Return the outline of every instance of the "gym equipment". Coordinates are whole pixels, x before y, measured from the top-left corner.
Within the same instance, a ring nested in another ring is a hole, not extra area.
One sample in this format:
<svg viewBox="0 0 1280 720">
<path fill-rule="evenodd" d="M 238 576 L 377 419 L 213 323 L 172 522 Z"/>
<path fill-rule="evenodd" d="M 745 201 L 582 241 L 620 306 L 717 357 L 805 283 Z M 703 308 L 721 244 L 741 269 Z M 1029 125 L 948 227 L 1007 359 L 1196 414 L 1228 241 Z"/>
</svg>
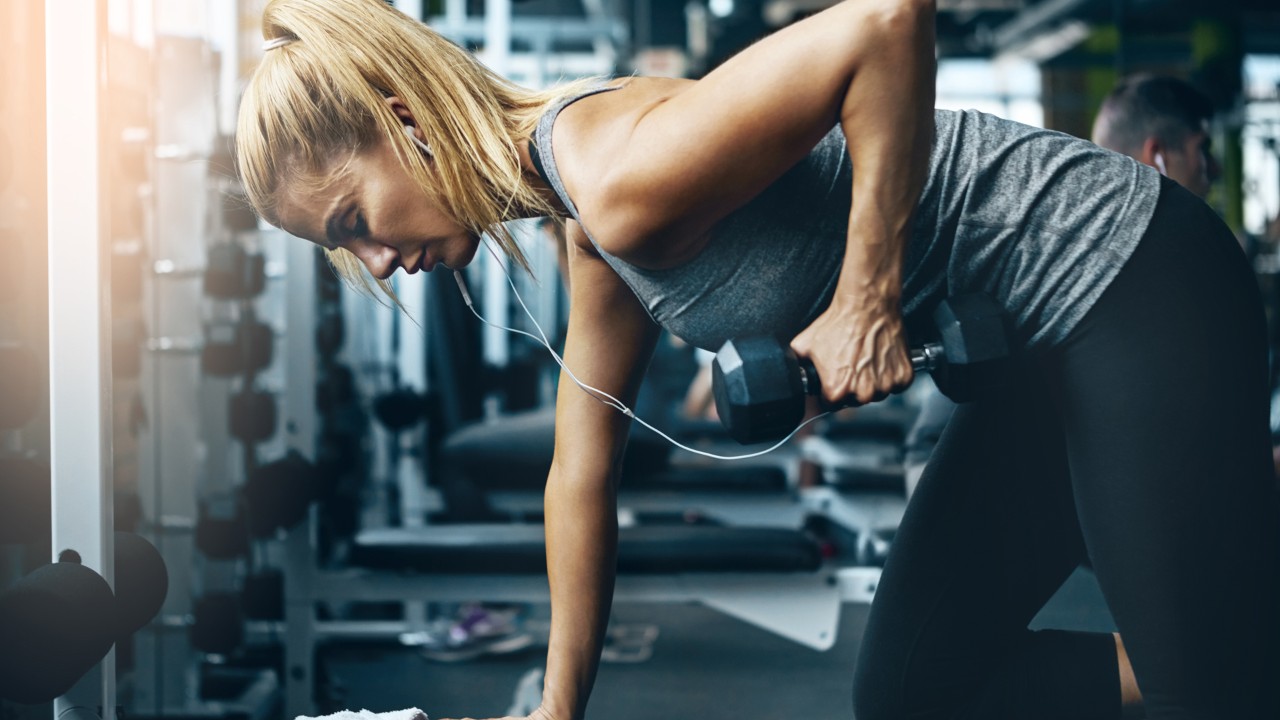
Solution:
<svg viewBox="0 0 1280 720">
<path fill-rule="evenodd" d="M 246 518 L 236 503 L 223 500 L 217 502 L 209 501 L 201 502 L 197 511 L 197 519 L 194 542 L 197 549 L 206 557 L 216 560 L 230 560 L 249 555 L 249 531 Z"/>
<path fill-rule="evenodd" d="M 225 655 L 233 652 L 243 644 L 245 635 L 244 616 L 238 595 L 234 593 L 224 592 L 213 592 L 196 599 L 193 604 L 192 623 L 188 629 L 191 643 L 198 650 L 205 653 Z"/>
<path fill-rule="evenodd" d="M 315 405 L 321 415 L 327 415 L 340 407 L 354 402 L 357 396 L 355 377 L 353 372 L 348 366 L 338 363 L 333 363 L 325 366 L 322 370 L 316 386 Z"/>
<path fill-rule="evenodd" d="M 35 354 L 24 346 L 13 344 L 0 344 L 0 397 L 5 399 L 0 405 L 0 430 L 22 427 L 38 413 L 46 387 L 42 383 L 43 376 Z"/>
<path fill-rule="evenodd" d="M 115 560 L 116 640 L 120 642 L 147 625 L 158 613 L 167 595 L 169 578 L 163 558 L 155 547 L 147 540 L 136 534 L 117 531 L 114 536 Z"/>
<path fill-rule="evenodd" d="M 284 576 L 282 570 L 268 569 L 251 574 L 244 578 L 241 590 L 241 608 L 245 617 L 252 620 L 271 621 L 282 621 L 284 617 Z"/>
<path fill-rule="evenodd" d="M 409 388 L 401 387 L 374 398 L 373 413 L 381 424 L 394 434 L 407 430 L 422 422 L 426 418 L 427 400 L 425 395 Z"/>
<path fill-rule="evenodd" d="M 277 425 L 277 409 L 275 399 L 270 393 L 253 389 L 245 389 L 229 396 L 228 427 L 231 436 L 246 444 L 260 443 L 269 439 L 275 432 Z"/>
<path fill-rule="evenodd" d="M 261 294 L 265 288 L 265 257 L 259 253 L 251 253 L 238 243 L 222 243 L 209 248 L 204 276 L 204 291 L 207 296 L 223 300 L 250 300 Z"/>
<path fill-rule="evenodd" d="M 322 254 L 318 253 L 315 256 L 315 266 L 316 295 L 321 307 L 337 304 L 341 302 L 343 282 Z"/>
<path fill-rule="evenodd" d="M 316 466 L 325 474 L 336 479 L 357 469 L 361 463 L 362 441 L 360 436 L 340 429 L 325 427 L 316 443 Z"/>
<path fill-rule="evenodd" d="M 201 369 L 205 374 L 216 377 L 232 377 L 257 372 L 265 369 L 273 362 L 274 348 L 274 331 L 270 326 L 252 317 L 245 317 L 235 324 L 212 323 L 205 326 L 203 346 L 201 352 Z"/>
<path fill-rule="evenodd" d="M 51 505 L 50 470 L 48 466 L 35 461 L 21 458 L 2 458 L 0 462 L 0 545 L 8 543 L 30 543 L 48 537 L 51 531 Z"/>
<path fill-rule="evenodd" d="M 339 603 L 418 600 L 433 602 L 547 602 L 544 530 L 540 525 L 442 525 L 413 528 L 388 528 L 363 531 L 354 539 L 346 570 L 321 569 L 310 565 L 291 565 L 285 576 L 285 717 L 314 713 L 313 691 L 319 676 L 315 650 L 326 637 L 353 637 L 350 621 L 331 621 L 316 617 L 315 602 Z M 619 532 L 616 602 L 697 602 L 815 649 L 826 650 L 835 643 L 842 602 L 869 602 L 879 578 L 879 568 L 839 568 L 823 562 L 819 542 L 803 531 L 774 528 L 754 529 L 711 526 L 623 527 Z M 379 622 L 360 637 L 397 637 L 406 630 L 406 624 Z M 293 533 L 310 533 L 314 528 L 298 527 Z"/>
<path fill-rule="evenodd" d="M 340 307 L 336 306 L 330 306 L 319 310 L 315 334 L 315 344 L 317 352 L 322 356 L 331 356 L 340 351 L 345 341 L 345 320 Z"/>
<path fill-rule="evenodd" d="M 23 704 L 48 702 L 64 694 L 104 657 L 116 640 L 116 603 L 110 587 L 96 572 L 77 563 L 59 562 L 38 568 L 0 593 L 0 636 L 4 641 L 0 654 L 0 697 Z"/>
<path fill-rule="evenodd" d="M 742 445 L 780 439 L 795 429 L 804 417 L 806 395 L 820 395 L 821 382 L 811 361 L 798 359 L 786 344 L 771 336 L 757 336 L 730 340 L 719 350 L 713 364 L 713 393 L 718 413 L 729 434 Z M 944 299 L 933 315 L 939 341 L 909 351 L 914 372 L 930 372 L 940 390 L 957 402 L 969 401 L 1002 381 L 1011 352 L 1007 319 L 1002 308 L 985 295 L 973 294 Z"/>
<path fill-rule="evenodd" d="M 316 467 L 295 451 L 291 451 L 285 457 L 256 467 L 250 473 L 243 490 L 245 503 L 248 509 L 248 530 L 252 538 L 265 538 L 273 536 L 276 531 L 291 528 L 305 519 L 307 509 L 325 493 L 322 485 L 323 475 L 317 471 Z"/>
<path fill-rule="evenodd" d="M 274 717 L 279 700 L 279 672 L 269 660 L 252 657 L 251 648 L 246 648 L 229 663 L 227 658 L 206 659 L 199 664 L 196 695 L 202 704 L 195 707 L 197 712 L 180 716 L 227 720 L 263 720 Z"/>
</svg>

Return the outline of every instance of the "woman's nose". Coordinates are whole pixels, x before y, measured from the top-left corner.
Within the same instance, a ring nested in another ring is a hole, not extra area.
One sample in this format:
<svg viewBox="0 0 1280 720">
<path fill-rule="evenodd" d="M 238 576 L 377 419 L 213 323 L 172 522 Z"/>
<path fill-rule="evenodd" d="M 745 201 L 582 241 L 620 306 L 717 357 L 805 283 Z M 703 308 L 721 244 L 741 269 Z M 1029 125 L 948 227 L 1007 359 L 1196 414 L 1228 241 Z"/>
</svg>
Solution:
<svg viewBox="0 0 1280 720">
<path fill-rule="evenodd" d="M 377 242 L 367 241 L 352 249 L 372 275 L 380 279 L 388 279 L 398 265 L 399 253 L 395 248 Z"/>
</svg>

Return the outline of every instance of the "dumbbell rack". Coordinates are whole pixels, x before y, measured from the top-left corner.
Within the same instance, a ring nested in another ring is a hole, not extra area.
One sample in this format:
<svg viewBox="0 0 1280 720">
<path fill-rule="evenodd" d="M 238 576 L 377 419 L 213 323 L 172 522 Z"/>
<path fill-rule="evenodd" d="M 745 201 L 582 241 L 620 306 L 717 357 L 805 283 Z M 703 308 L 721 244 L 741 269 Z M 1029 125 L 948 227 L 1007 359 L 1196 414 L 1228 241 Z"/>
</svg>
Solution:
<svg viewBox="0 0 1280 720">
<path fill-rule="evenodd" d="M 281 444 L 264 442 L 276 431 L 274 399 L 260 394 L 241 407 L 252 426 L 242 434 L 249 442 L 237 445 L 230 422 L 236 390 L 284 383 L 272 360 L 283 313 L 283 267 L 270 237 L 262 237 L 234 178 L 230 138 L 218 135 L 212 92 L 219 70 L 211 45 L 199 37 L 155 37 L 150 85 L 153 125 L 134 131 L 147 159 L 151 188 L 145 247 L 144 302 L 149 311 L 149 337 L 143 342 L 143 373 L 148 382 L 142 470 L 145 499 L 163 552 L 174 573 L 171 596 L 149 642 L 139 647 L 139 673 L 131 688 L 130 714 L 136 717 L 266 717 L 279 681 L 273 670 L 250 670 L 233 683 L 223 674 L 212 682 L 208 664 L 192 651 L 192 624 L 202 609 L 200 598 L 212 595 L 235 596 L 245 565 L 263 561 L 247 537 L 242 537 L 246 552 L 210 558 L 196 548 L 201 531 L 201 500 L 232 507 L 240 504 L 236 494 L 261 454 L 278 451 Z M 233 694 L 205 692 L 216 685 L 239 687 Z"/>
</svg>

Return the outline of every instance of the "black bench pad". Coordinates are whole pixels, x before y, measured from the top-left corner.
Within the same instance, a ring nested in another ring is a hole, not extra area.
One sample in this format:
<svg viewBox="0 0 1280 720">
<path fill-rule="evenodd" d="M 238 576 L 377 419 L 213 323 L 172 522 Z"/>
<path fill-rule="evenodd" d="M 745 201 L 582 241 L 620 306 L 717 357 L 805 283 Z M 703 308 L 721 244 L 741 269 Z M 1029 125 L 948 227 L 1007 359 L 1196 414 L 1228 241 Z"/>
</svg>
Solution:
<svg viewBox="0 0 1280 720">
<path fill-rule="evenodd" d="M 717 492 L 738 495 L 785 493 L 788 489 L 785 471 L 781 467 L 767 466 L 734 467 L 730 466 L 709 465 L 704 467 L 674 467 L 650 473 L 634 473 L 621 479 L 621 490 L 685 492 Z"/>
<path fill-rule="evenodd" d="M 541 489 L 545 483 L 554 452 L 554 412 L 540 411 L 505 416 L 497 420 L 472 424 L 453 433 L 444 442 L 441 452 L 444 461 L 474 485 L 485 491 Z M 665 441 L 647 431 L 630 436 L 621 471 L 623 488 L 640 488 L 652 490 L 709 490 L 721 492 L 783 492 L 787 487 L 785 472 L 780 466 L 730 466 L 672 467 L 668 462 L 672 447 Z"/>
<path fill-rule="evenodd" d="M 813 572 L 823 561 L 817 539 L 801 530 L 702 526 L 638 526 L 620 529 L 618 567 L 619 574 L 735 573 L 746 572 Z M 352 547 L 349 564 L 359 568 L 445 574 L 542 574 L 546 573 L 544 528 L 540 525 L 446 525 L 421 528 L 389 528 L 359 532 Z"/>
</svg>

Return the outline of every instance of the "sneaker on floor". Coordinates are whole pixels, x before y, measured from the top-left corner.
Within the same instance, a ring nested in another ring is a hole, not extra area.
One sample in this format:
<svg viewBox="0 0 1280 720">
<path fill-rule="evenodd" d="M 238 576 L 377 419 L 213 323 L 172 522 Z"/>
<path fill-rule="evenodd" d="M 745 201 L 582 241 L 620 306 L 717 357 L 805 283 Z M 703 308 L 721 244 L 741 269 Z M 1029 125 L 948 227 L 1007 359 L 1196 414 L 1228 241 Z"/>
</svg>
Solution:
<svg viewBox="0 0 1280 720">
<path fill-rule="evenodd" d="M 403 644 L 416 646 L 423 658 L 439 662 L 464 662 L 488 655 L 499 655 L 517 652 L 534 645 L 534 637 L 520 627 L 518 610 L 493 608 L 482 605 L 469 605 L 464 607 L 457 618 L 435 622 L 422 632 L 405 634 L 400 638 Z"/>
</svg>

